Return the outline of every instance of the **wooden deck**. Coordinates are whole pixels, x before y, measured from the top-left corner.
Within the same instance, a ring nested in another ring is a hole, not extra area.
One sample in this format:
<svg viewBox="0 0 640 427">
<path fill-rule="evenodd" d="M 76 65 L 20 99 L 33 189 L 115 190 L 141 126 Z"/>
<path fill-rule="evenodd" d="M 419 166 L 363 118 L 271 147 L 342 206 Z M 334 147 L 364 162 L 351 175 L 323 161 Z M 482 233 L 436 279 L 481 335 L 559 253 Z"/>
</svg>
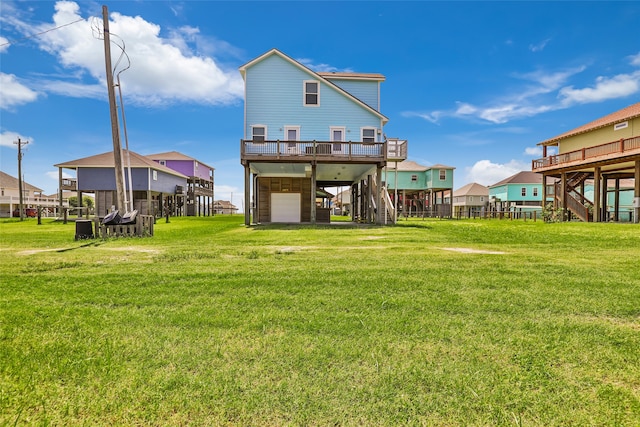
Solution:
<svg viewBox="0 0 640 427">
<path fill-rule="evenodd" d="M 532 161 L 532 172 L 544 172 L 559 169 L 568 168 L 601 162 L 606 163 L 618 163 L 634 157 L 640 154 L 640 137 L 632 137 L 634 138 L 623 139 L 574 151 L 550 156 Z"/>
<path fill-rule="evenodd" d="M 299 141 L 267 141 L 241 140 L 241 163 L 256 161 L 265 162 L 301 162 L 370 163 L 384 162 L 393 156 L 393 160 L 406 158 L 406 140 L 402 146 L 394 144 L 390 153 L 386 142 L 375 142 L 371 143 L 359 142 Z"/>
</svg>

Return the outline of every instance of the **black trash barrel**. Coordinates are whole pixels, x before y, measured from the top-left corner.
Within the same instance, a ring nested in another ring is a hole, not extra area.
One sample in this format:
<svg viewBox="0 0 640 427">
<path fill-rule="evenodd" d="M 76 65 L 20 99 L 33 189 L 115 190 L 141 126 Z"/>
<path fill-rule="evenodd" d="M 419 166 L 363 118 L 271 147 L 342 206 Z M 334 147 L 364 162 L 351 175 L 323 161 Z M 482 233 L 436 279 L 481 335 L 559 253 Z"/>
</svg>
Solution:
<svg viewBox="0 0 640 427">
<path fill-rule="evenodd" d="M 91 220 L 76 220 L 76 229 L 75 240 L 84 239 L 94 238 L 93 225 Z"/>
</svg>

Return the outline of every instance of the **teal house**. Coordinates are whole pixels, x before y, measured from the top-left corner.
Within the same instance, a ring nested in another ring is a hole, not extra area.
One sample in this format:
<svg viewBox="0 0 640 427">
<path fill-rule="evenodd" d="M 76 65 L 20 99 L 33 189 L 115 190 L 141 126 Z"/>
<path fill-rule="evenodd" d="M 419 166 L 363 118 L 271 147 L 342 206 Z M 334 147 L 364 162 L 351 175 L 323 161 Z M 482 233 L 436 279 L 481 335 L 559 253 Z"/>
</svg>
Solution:
<svg viewBox="0 0 640 427">
<path fill-rule="evenodd" d="M 543 204 L 542 201 L 543 194 L 542 185 L 542 175 L 534 172 L 526 171 L 521 171 L 495 184 L 489 186 L 489 205 L 490 211 L 499 212 L 511 211 L 512 212 L 523 212 L 542 211 Z"/>
<path fill-rule="evenodd" d="M 406 160 L 401 162 L 389 162 L 383 174 L 383 179 L 390 197 L 398 209 L 398 214 L 406 216 L 447 217 L 452 216 L 452 194 L 454 178 L 454 167 L 438 164 L 431 166 L 423 166 L 413 161 Z"/>
</svg>

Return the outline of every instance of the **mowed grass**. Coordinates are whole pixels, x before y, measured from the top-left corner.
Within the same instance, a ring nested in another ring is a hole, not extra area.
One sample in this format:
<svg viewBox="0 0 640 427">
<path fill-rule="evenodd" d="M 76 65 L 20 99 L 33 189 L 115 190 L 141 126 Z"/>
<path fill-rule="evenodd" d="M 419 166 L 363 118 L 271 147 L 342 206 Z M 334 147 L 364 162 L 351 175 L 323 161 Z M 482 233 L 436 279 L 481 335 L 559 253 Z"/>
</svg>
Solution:
<svg viewBox="0 0 640 427">
<path fill-rule="evenodd" d="M 207 218 L 172 218 L 170 223 L 158 220 L 153 238 L 74 241 L 75 224 L 5 220 L 0 225 L 0 425 L 361 425 L 384 426 L 407 425 L 637 426 L 640 419 L 640 226 L 631 224 L 546 223 L 502 220 L 410 220 L 393 227 L 317 226 L 243 226 L 241 215 Z"/>
</svg>

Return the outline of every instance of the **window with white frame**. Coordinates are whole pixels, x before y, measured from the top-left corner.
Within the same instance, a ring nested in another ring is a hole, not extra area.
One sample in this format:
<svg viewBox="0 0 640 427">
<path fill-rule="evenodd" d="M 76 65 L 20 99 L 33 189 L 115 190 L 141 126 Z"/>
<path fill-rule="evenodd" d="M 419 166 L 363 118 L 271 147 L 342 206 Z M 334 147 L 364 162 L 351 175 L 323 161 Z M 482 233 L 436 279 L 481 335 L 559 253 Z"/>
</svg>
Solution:
<svg viewBox="0 0 640 427">
<path fill-rule="evenodd" d="M 252 128 L 252 138 L 253 142 L 264 142 L 267 138 L 267 130 L 266 126 L 262 125 L 252 125 L 251 130 Z"/>
<path fill-rule="evenodd" d="M 442 169 L 440 169 L 439 172 L 439 179 L 442 181 L 446 180 L 446 170 Z"/>
<path fill-rule="evenodd" d="M 294 148 L 296 147 L 296 143 L 290 141 L 299 141 L 300 133 L 300 126 L 285 126 L 284 129 L 284 137 L 286 141 L 289 141 L 287 145 L 290 148 Z"/>
<path fill-rule="evenodd" d="M 533 197 L 538 197 L 538 188 L 533 188 Z"/>
<path fill-rule="evenodd" d="M 411 180 L 412 182 L 416 182 L 418 178 L 417 175 L 411 175 Z"/>
<path fill-rule="evenodd" d="M 376 129 L 374 128 L 361 128 L 361 138 L 362 142 L 369 143 L 374 143 L 375 141 L 375 137 Z"/>
<path fill-rule="evenodd" d="M 473 202 L 473 196 L 469 196 L 469 202 Z"/>
<path fill-rule="evenodd" d="M 152 179 L 155 181 L 157 181 L 158 175 L 157 176 L 157 172 L 158 171 L 154 170 L 152 172 Z"/>
<path fill-rule="evenodd" d="M 166 161 L 164 160 L 160 160 L 159 163 L 160 165 L 165 166 L 166 166 Z"/>
<path fill-rule="evenodd" d="M 342 151 L 342 144 L 336 142 L 344 142 L 345 138 L 345 127 L 330 127 L 330 141 L 334 142 L 333 147 L 333 151 Z"/>
<path fill-rule="evenodd" d="M 527 191 L 526 187 L 522 187 L 521 190 L 521 195 L 522 197 L 526 197 L 527 193 Z"/>
<path fill-rule="evenodd" d="M 304 91 L 304 99 L 303 101 L 305 106 L 319 106 L 320 104 L 319 91 L 320 93 L 320 86 L 318 81 L 303 81 Z"/>
</svg>

